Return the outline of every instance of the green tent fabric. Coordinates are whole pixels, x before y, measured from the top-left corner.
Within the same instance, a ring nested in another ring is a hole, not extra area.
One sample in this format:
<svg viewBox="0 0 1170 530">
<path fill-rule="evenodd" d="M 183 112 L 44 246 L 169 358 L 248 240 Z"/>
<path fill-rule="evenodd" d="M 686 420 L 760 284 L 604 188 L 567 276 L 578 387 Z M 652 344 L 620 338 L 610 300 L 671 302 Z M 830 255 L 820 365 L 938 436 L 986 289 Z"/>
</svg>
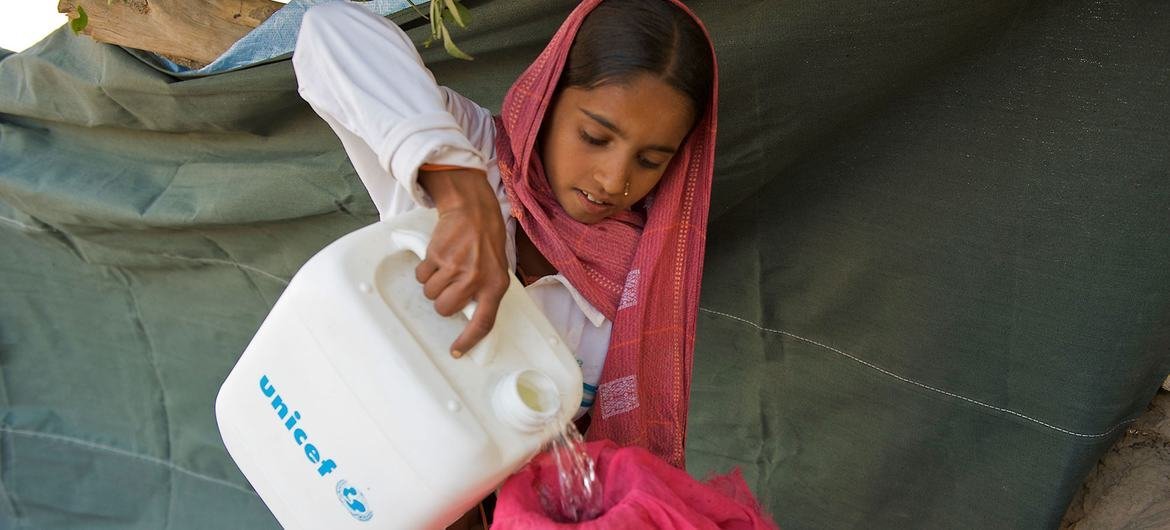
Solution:
<svg viewBox="0 0 1170 530">
<path fill-rule="evenodd" d="M 1170 21 L 1166 5 L 1150 0 L 1075 0 L 1064 2 L 793 2 L 712 0 L 690 2 L 713 32 L 722 69 L 720 135 L 689 426 L 689 470 L 698 477 L 739 465 L 759 498 L 785 528 L 1036 528 L 1055 527 L 1084 475 L 1149 401 L 1170 366 Z M 287 59 L 205 78 L 175 79 L 118 47 L 99 45 L 61 30 L 27 52 L 0 55 L 0 528 L 269 528 L 278 526 L 225 453 L 211 412 L 218 386 L 298 266 L 330 240 L 375 220 L 375 211 L 333 134 L 299 98 Z M 475 62 L 450 60 L 438 47 L 423 52 L 440 81 L 492 108 L 567 13 L 572 1 L 474 1 L 472 29 L 455 37 Z M 426 28 L 410 30 L 420 43 Z"/>
</svg>

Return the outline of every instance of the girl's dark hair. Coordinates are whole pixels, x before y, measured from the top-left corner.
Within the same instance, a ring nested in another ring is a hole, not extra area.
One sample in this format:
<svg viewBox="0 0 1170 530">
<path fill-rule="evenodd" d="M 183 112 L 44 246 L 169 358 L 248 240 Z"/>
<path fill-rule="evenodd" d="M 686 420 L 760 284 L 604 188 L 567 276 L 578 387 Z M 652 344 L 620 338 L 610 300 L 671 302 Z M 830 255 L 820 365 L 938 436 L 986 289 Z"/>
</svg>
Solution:
<svg viewBox="0 0 1170 530">
<path fill-rule="evenodd" d="M 560 81 L 560 87 L 574 87 L 590 89 L 609 83 L 621 83 L 639 74 L 647 73 L 657 76 L 692 100 L 696 120 L 702 115 L 711 92 L 713 72 L 713 60 L 707 39 L 701 28 L 689 15 L 666 0 L 604 0 L 583 21 L 570 50 Z"/>
</svg>

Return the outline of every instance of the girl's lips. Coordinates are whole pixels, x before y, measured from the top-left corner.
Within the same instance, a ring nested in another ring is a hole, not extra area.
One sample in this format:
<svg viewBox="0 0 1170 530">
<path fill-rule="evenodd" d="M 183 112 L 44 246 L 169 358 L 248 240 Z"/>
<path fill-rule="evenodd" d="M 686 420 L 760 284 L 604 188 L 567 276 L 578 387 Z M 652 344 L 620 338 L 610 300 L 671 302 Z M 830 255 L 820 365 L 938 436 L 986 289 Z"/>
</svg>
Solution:
<svg viewBox="0 0 1170 530">
<path fill-rule="evenodd" d="M 612 205 L 607 203 L 603 204 L 594 203 L 588 199 L 584 191 L 575 188 L 576 195 L 581 205 L 588 213 L 596 215 L 604 214 L 605 212 L 609 211 Z"/>
</svg>

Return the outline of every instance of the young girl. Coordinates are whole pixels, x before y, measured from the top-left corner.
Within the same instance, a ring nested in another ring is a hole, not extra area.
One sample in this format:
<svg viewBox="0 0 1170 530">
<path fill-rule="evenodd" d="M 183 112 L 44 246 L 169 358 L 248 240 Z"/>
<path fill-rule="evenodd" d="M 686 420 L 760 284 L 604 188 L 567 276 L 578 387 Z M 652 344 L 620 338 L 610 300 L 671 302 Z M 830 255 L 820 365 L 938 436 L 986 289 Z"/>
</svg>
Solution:
<svg viewBox="0 0 1170 530">
<path fill-rule="evenodd" d="M 304 18 L 293 59 L 301 95 L 333 127 L 384 220 L 416 206 L 436 207 L 440 216 L 424 260 L 415 271 L 439 314 L 453 315 L 473 299 L 479 308 L 450 353 L 458 358 L 490 330 L 510 274 L 515 273 L 578 358 L 586 384 L 581 413 L 596 405 L 587 437 L 639 445 L 682 468 L 695 327 L 715 144 L 716 76 L 712 44 L 698 19 L 677 0 L 585 0 L 572 13 L 543 52 L 508 91 L 499 117 L 435 82 L 407 36 L 392 23 L 350 3 L 315 6 Z"/>
</svg>

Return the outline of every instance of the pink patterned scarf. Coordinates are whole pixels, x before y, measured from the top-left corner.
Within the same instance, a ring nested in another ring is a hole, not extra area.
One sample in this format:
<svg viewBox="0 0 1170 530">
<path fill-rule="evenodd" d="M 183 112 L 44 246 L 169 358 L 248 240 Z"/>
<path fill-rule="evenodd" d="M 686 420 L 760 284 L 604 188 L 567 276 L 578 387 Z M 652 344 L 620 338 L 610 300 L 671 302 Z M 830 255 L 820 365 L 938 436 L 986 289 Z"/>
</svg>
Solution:
<svg viewBox="0 0 1170 530">
<path fill-rule="evenodd" d="M 536 149 L 539 130 L 555 92 L 573 40 L 583 20 L 602 0 L 585 0 L 570 14 L 541 54 L 507 92 L 497 124 L 496 154 L 515 217 L 542 255 L 614 324 L 587 439 L 610 439 L 622 445 L 640 445 L 679 468 L 684 467 L 686 426 L 698 305 L 713 167 L 716 132 L 717 72 L 709 103 L 653 192 L 645 221 L 629 212 L 589 226 L 575 221 L 559 206 L 548 183 Z M 700 22 L 679 0 L 669 0 L 678 7 Z"/>
</svg>

